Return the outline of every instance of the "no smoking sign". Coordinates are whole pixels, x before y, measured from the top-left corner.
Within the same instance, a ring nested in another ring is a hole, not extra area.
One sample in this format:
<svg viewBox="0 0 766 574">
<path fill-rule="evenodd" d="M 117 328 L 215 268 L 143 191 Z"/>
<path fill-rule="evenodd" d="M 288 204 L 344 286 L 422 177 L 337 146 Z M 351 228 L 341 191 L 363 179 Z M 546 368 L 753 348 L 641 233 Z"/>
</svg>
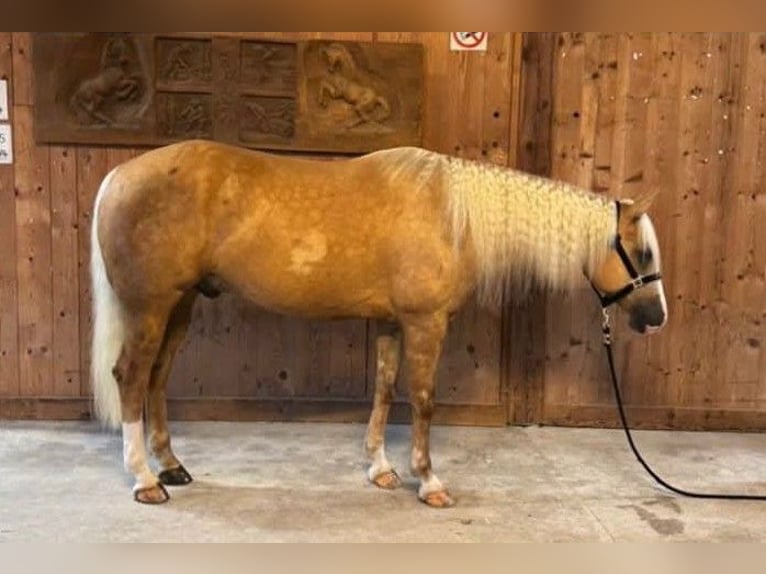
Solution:
<svg viewBox="0 0 766 574">
<path fill-rule="evenodd" d="M 452 32 L 450 36 L 450 47 L 452 51 L 486 51 L 487 49 L 488 32 Z"/>
</svg>

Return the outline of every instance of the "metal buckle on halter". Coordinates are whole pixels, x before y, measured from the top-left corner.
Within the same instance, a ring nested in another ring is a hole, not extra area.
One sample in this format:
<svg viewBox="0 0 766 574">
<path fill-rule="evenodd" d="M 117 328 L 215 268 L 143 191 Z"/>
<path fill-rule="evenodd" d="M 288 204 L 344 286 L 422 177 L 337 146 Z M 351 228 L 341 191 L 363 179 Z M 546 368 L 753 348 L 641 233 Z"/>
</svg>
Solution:
<svg viewBox="0 0 766 574">
<path fill-rule="evenodd" d="M 633 289 L 637 289 L 643 286 L 644 284 L 644 277 L 643 279 L 642 275 L 631 280 L 631 284 L 633 288 Z"/>
</svg>

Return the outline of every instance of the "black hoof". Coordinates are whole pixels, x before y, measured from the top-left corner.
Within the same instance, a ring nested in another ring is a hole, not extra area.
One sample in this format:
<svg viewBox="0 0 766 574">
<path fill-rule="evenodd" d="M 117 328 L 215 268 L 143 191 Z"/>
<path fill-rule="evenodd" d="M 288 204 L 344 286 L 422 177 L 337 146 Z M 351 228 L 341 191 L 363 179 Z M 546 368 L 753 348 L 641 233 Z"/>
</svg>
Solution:
<svg viewBox="0 0 766 574">
<path fill-rule="evenodd" d="M 192 482 L 192 477 L 182 465 L 176 468 L 165 470 L 159 473 L 159 479 L 161 483 L 170 486 L 179 486 L 186 485 Z"/>
</svg>

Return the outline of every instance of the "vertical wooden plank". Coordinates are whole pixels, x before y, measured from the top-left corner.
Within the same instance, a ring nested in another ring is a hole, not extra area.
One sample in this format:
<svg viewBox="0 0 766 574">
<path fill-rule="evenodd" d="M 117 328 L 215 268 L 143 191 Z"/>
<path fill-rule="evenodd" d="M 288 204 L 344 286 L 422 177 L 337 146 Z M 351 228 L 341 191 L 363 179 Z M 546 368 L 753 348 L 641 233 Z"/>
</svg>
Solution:
<svg viewBox="0 0 766 574">
<path fill-rule="evenodd" d="M 16 32 L 12 34 L 13 56 L 13 66 L 14 70 L 12 87 L 13 91 L 14 104 L 30 106 L 34 104 L 34 96 L 32 79 L 33 73 L 31 62 L 32 39 L 30 32 Z"/>
<path fill-rule="evenodd" d="M 52 394 L 52 306 L 50 212 L 49 164 L 48 148 L 34 145 L 32 110 L 34 99 L 32 87 L 31 33 L 13 33 L 13 51 L 14 143 L 15 150 L 16 230 L 18 295 L 18 329 L 20 396 L 38 396 Z"/>
<path fill-rule="evenodd" d="M 754 212 L 753 217 L 756 222 L 766 221 L 766 84 L 764 80 L 766 73 L 763 69 L 766 63 L 763 57 L 763 48 L 766 44 L 766 33 L 753 33 L 748 35 L 747 43 L 750 57 L 762 56 L 760 62 L 760 73 L 754 76 L 748 75 L 747 85 L 758 94 L 758 104 L 752 110 L 751 120 L 757 119 L 758 126 L 757 133 L 759 151 L 755 167 L 758 184 L 754 200 Z M 759 312 L 751 312 L 747 318 L 750 328 L 755 330 L 756 336 L 746 342 L 759 353 L 759 366 L 758 391 L 755 399 L 757 408 L 762 409 L 766 403 L 766 343 L 766 319 L 762 310 Z M 766 250 L 766 226 L 756 224 L 753 236 L 753 277 L 756 287 L 760 289 L 761 300 L 766 299 Z"/>
<path fill-rule="evenodd" d="M 76 152 L 72 147 L 52 146 L 50 152 L 51 224 L 52 272 L 53 322 L 53 393 L 57 396 L 76 396 L 80 394 L 81 382 L 80 377 L 79 316 L 78 223 Z"/>
<path fill-rule="evenodd" d="M 720 266 L 718 262 L 722 253 L 723 236 L 718 232 L 724 225 L 725 210 L 720 209 L 725 203 L 724 197 L 730 185 L 725 182 L 731 172 L 729 165 L 736 162 L 736 155 L 731 147 L 732 132 L 738 122 L 723 117 L 731 115 L 731 107 L 740 96 L 740 84 L 742 75 L 738 70 L 742 56 L 742 45 L 733 34 L 707 34 L 705 50 L 699 56 L 708 70 L 705 84 L 700 95 L 707 102 L 701 111 L 708 111 L 708 117 L 701 117 L 700 136 L 705 143 L 705 156 L 702 160 L 703 168 L 699 170 L 702 176 L 695 221 L 692 225 L 699 247 L 697 254 L 688 254 L 684 264 L 696 269 L 697 288 L 685 302 L 686 312 L 698 318 L 697 338 L 689 350 L 687 364 L 691 371 L 685 375 L 693 381 L 685 398 L 693 405 L 715 404 L 725 385 L 718 384 L 722 373 L 719 361 L 710 361 L 710 357 L 726 355 L 730 344 L 722 348 L 721 326 L 711 312 L 720 296 Z"/>
<path fill-rule="evenodd" d="M 563 33 L 558 36 L 554 67 L 555 88 L 553 103 L 553 125 L 552 132 L 553 142 L 552 177 L 575 184 L 580 180 L 580 135 L 582 116 L 583 92 L 582 88 L 585 71 L 586 43 L 584 33 Z M 565 297 L 558 295 L 548 297 L 549 310 L 546 314 L 547 358 L 544 393 L 544 407 L 550 404 L 569 404 L 568 396 L 573 386 L 573 379 L 578 379 L 582 374 L 582 360 L 579 351 L 584 339 L 577 331 L 583 331 L 583 326 L 571 320 L 577 307 L 582 305 L 581 293 Z"/>
<path fill-rule="evenodd" d="M 34 145 L 32 110 L 29 106 L 14 104 L 15 126 L 15 185 L 17 193 L 16 202 L 17 261 L 19 324 L 20 377 L 21 383 L 20 394 L 27 396 L 43 396 L 52 394 L 52 307 L 50 209 L 49 162 L 48 148 Z"/>
<path fill-rule="evenodd" d="M 647 103 L 646 158 L 644 165 L 644 190 L 658 192 L 651 214 L 659 238 L 663 269 L 673 269 L 677 265 L 672 248 L 675 243 L 676 212 L 681 183 L 678 177 L 677 163 L 681 156 L 678 142 L 679 116 L 677 112 L 681 64 L 681 51 L 679 37 L 674 33 L 659 33 L 654 36 L 650 63 L 654 71 L 652 92 Z M 676 312 L 674 283 L 666 278 L 664 282 L 669 309 L 669 323 L 661 335 L 648 341 L 649 353 L 648 364 L 630 373 L 636 389 L 641 389 L 643 404 L 670 404 L 669 395 L 672 391 L 669 358 L 669 341 L 682 336 L 686 329 L 679 320 Z M 611 400 L 611 391 L 601 396 L 603 404 Z"/>
<path fill-rule="evenodd" d="M 455 144 L 449 140 L 447 124 L 445 120 L 450 114 L 451 101 L 450 96 L 455 80 L 449 76 L 449 62 L 450 58 L 447 33 L 434 32 L 420 33 L 425 52 L 425 67 L 427 71 L 425 81 L 425 88 L 423 112 L 423 146 L 431 150 L 448 153 L 455 153 Z"/>
<path fill-rule="evenodd" d="M 3 164 L 0 168 L 0 396 L 18 396 L 19 392 L 18 326 L 17 275 L 16 217 L 14 183 L 14 166 Z M 12 68 L 13 52 L 12 37 L 10 33 L 0 33 L 0 78 L 7 80 L 9 89 L 9 118 L 14 121 L 13 108 L 13 79 Z"/>
<path fill-rule="evenodd" d="M 78 208 L 78 260 L 80 292 L 79 303 L 80 370 L 81 376 L 80 395 L 87 396 L 90 392 L 89 376 L 90 366 L 90 350 L 92 326 L 90 272 L 89 274 L 90 256 L 90 235 L 93 205 L 100 184 L 108 172 L 108 153 L 106 148 L 78 147 L 76 152 Z"/>
<path fill-rule="evenodd" d="M 447 124 L 447 141 L 451 143 L 452 154 L 471 159 L 482 159 L 486 154 L 482 146 L 482 133 L 484 125 L 484 113 L 485 81 L 484 70 L 487 53 L 479 52 L 448 52 L 448 83 L 446 87 L 449 105 L 454 110 L 461 110 L 461 113 L 451 113 L 441 120 Z M 448 49 L 445 33 L 444 50 Z"/>
<path fill-rule="evenodd" d="M 535 422 L 541 420 L 545 377 L 546 333 L 545 327 L 547 309 L 546 294 L 540 291 L 532 293 L 524 305 L 514 306 L 505 310 L 502 348 L 507 349 L 505 371 L 509 387 L 508 408 L 508 422 L 519 424 Z M 557 36 L 553 33 L 524 33 L 521 60 L 521 100 L 519 145 L 515 162 L 519 169 L 535 174 L 549 176 L 551 171 L 551 143 L 553 86 Z"/>
<path fill-rule="evenodd" d="M 519 32 L 512 33 L 511 46 L 511 59 L 509 63 L 510 80 L 511 104 L 509 127 L 509 144 L 508 159 L 507 166 L 514 168 L 517 166 L 522 129 L 521 115 L 522 111 L 524 95 L 523 88 L 523 65 L 522 61 L 524 41 L 524 34 Z"/>
<path fill-rule="evenodd" d="M 721 329 L 727 344 L 721 346 L 723 361 L 722 375 L 728 383 L 727 393 L 718 392 L 714 398 L 718 401 L 729 401 L 739 407 L 758 408 L 757 399 L 764 392 L 758 388 L 761 378 L 761 340 L 764 329 L 757 323 L 763 319 L 764 300 L 766 296 L 763 248 L 764 236 L 758 215 L 764 215 L 763 204 L 762 162 L 764 142 L 764 77 L 766 70 L 762 34 L 734 34 L 734 52 L 738 57 L 734 65 L 739 80 L 733 88 L 731 97 L 738 106 L 732 113 L 734 123 L 732 137 L 722 147 L 722 159 L 733 156 L 727 164 L 734 172 L 727 183 L 726 206 L 730 209 L 722 238 L 725 250 L 723 281 L 724 303 L 722 310 L 726 320 Z"/>
<path fill-rule="evenodd" d="M 485 82 L 482 109 L 483 126 L 482 124 L 481 157 L 499 165 L 505 166 L 509 165 L 510 149 L 510 130 L 512 105 L 517 98 L 511 89 L 512 74 L 511 67 L 514 60 L 513 48 L 515 35 L 511 33 L 489 33 L 487 52 L 484 61 L 483 77 Z"/>
<path fill-rule="evenodd" d="M 705 324 L 698 314 L 701 286 L 701 259 L 704 255 L 700 234 L 703 230 L 705 203 L 710 196 L 710 174 L 717 162 L 710 139 L 709 127 L 714 101 L 712 90 L 713 70 L 708 54 L 710 49 L 710 37 L 704 34 L 682 34 L 681 39 L 681 78 L 679 98 L 679 143 L 682 150 L 678 166 L 683 186 L 679 208 L 681 215 L 678 221 L 674 249 L 675 268 L 671 269 L 669 276 L 676 287 L 676 297 L 680 313 L 680 320 L 687 326 L 694 324 L 698 330 L 705 331 Z M 675 404 L 692 404 L 704 398 L 699 393 L 699 377 L 689 376 L 688 367 L 695 371 L 700 369 L 698 343 L 691 336 L 669 341 L 671 348 L 671 363 L 686 367 L 671 376 Z"/>
</svg>

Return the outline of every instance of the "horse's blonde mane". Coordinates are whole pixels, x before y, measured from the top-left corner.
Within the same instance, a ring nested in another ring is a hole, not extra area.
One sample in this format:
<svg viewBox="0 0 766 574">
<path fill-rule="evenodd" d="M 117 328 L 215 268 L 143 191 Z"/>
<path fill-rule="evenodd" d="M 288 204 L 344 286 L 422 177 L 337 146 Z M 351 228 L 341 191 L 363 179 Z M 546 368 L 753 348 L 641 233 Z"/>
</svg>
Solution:
<svg viewBox="0 0 766 574">
<path fill-rule="evenodd" d="M 582 281 L 582 272 L 593 273 L 604 260 L 617 230 L 615 204 L 606 198 L 566 183 L 481 163 L 451 158 L 447 161 L 449 176 L 449 212 L 455 239 L 463 237 L 466 229 L 470 229 L 479 266 L 478 289 L 479 302 L 496 306 L 512 288 L 517 295 L 525 293 L 534 282 L 550 289 L 570 289 L 578 281 Z"/>
<path fill-rule="evenodd" d="M 446 200 L 447 215 L 456 247 L 464 241 L 466 233 L 470 233 L 478 262 L 477 295 L 480 303 L 495 307 L 511 289 L 517 295 L 525 294 L 534 282 L 552 290 L 569 289 L 578 281 L 582 281 L 582 272 L 592 273 L 604 259 L 617 230 L 616 211 L 613 202 L 606 198 L 568 184 L 493 165 L 446 156 L 418 148 L 400 148 L 376 153 L 382 158 L 385 172 L 391 181 L 405 177 L 413 189 L 423 191 L 434 182 L 434 177 L 441 176 Z"/>
<path fill-rule="evenodd" d="M 610 243 L 616 233 L 617 224 L 614 204 L 606 198 L 565 183 L 534 176 L 522 172 L 450 157 L 447 161 L 448 179 L 448 211 L 456 241 L 460 241 L 469 229 L 478 261 L 478 297 L 480 302 L 492 306 L 499 304 L 509 290 L 525 293 L 534 281 L 549 289 L 568 289 L 586 273 L 593 273 L 607 255 Z"/>
</svg>

